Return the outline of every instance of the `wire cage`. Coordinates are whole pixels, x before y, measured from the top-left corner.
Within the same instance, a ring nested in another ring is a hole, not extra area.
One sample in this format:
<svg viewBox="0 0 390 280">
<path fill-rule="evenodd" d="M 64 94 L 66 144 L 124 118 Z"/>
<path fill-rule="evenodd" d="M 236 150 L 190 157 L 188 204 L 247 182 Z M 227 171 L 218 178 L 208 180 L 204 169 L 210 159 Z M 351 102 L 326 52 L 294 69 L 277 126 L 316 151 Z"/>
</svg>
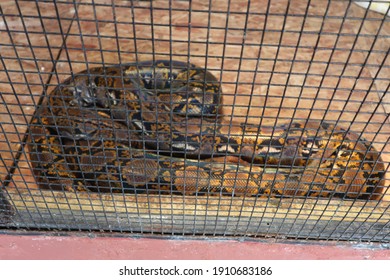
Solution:
<svg viewBox="0 0 390 280">
<path fill-rule="evenodd" d="M 101 0 L 47 1 L 6 0 L 0 4 L 0 160 L 0 227 L 4 230 L 20 229 L 35 230 L 81 230 L 163 235 L 194 235 L 248 237 L 263 237 L 322 240 L 390 241 L 389 178 L 389 137 L 390 31 L 389 2 L 284 0 L 132 1 Z"/>
</svg>

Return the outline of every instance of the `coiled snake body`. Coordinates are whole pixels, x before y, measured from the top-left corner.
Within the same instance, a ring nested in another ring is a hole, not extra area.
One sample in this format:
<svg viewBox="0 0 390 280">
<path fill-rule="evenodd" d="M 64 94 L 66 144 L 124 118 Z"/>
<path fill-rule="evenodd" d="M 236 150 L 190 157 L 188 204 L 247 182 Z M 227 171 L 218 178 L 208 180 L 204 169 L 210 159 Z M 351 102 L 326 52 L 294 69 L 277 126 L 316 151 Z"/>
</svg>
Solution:
<svg viewBox="0 0 390 280">
<path fill-rule="evenodd" d="M 165 194 L 260 196 L 277 196 L 281 197 L 310 196 L 376 199 L 382 191 L 383 165 L 378 153 L 369 143 L 356 135 L 334 125 L 322 122 L 294 122 L 277 127 L 270 128 L 227 121 L 221 117 L 221 90 L 219 82 L 211 73 L 191 64 L 174 61 L 147 61 L 117 66 L 88 69 L 73 76 L 55 88 L 36 112 L 30 128 L 28 145 L 35 175 L 41 188 L 107 192 L 141 192 Z"/>
</svg>

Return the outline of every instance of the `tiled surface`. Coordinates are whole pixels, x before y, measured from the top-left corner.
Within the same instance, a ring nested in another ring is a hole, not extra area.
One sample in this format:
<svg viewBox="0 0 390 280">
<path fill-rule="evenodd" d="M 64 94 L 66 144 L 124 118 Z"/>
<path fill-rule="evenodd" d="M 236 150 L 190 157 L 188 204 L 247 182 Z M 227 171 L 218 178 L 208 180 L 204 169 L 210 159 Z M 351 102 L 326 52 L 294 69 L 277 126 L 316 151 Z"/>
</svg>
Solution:
<svg viewBox="0 0 390 280">
<path fill-rule="evenodd" d="M 170 11 L 168 1 L 134 1 L 134 7 L 130 7 L 128 1 L 115 1 L 115 7 L 108 1 L 83 1 L 78 7 L 72 2 L 62 1 L 60 5 L 50 2 L 10 1 L 1 2 L 0 32 L 1 42 L 0 87 L 2 102 L 0 106 L 0 150 L 1 154 L 0 171 L 1 180 L 6 176 L 23 139 L 25 130 L 50 74 L 55 71 L 49 85 L 53 85 L 69 76 L 71 71 L 76 72 L 92 66 L 140 60 L 169 58 L 191 62 L 206 67 L 223 81 L 225 113 L 227 119 L 258 123 L 261 115 L 266 124 L 287 122 L 291 119 L 325 119 L 339 122 L 353 131 L 362 132 L 364 137 L 375 142 L 375 148 L 382 150 L 385 163 L 390 161 L 388 138 L 390 126 L 386 117 L 390 110 L 390 99 L 385 93 L 389 85 L 390 60 L 386 55 L 389 45 L 390 21 L 382 22 L 383 15 L 368 11 L 367 20 L 361 21 L 367 11 L 345 1 L 334 2 L 322 1 L 312 1 L 306 12 L 307 1 L 274 1 L 267 7 L 267 1 L 253 1 L 248 8 L 246 1 L 213 1 L 211 7 L 204 1 L 173 1 Z M 23 149 L 22 155 L 11 185 L 21 188 L 34 188 L 34 179 L 31 174 Z M 281 16 L 287 12 L 288 17 Z"/>
</svg>

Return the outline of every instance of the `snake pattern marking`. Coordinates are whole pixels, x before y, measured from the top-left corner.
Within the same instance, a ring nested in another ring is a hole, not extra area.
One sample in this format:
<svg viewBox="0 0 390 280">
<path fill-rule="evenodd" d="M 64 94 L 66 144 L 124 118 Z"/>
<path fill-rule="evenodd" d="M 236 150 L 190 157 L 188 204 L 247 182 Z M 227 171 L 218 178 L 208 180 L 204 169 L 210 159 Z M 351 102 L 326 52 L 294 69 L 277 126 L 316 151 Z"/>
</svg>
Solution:
<svg viewBox="0 0 390 280">
<path fill-rule="evenodd" d="M 34 173 L 41 188 L 78 191 L 200 195 L 218 195 L 272 197 L 335 197 L 351 199 L 378 199 L 383 191 L 384 167 L 379 154 L 371 144 L 357 135 L 332 124 L 318 121 L 293 122 L 277 127 L 269 127 L 231 122 L 221 117 L 222 101 L 222 92 L 219 81 L 209 72 L 200 67 L 182 62 L 159 60 L 88 69 L 69 78 L 55 88 L 37 110 L 30 127 L 28 145 Z"/>
</svg>

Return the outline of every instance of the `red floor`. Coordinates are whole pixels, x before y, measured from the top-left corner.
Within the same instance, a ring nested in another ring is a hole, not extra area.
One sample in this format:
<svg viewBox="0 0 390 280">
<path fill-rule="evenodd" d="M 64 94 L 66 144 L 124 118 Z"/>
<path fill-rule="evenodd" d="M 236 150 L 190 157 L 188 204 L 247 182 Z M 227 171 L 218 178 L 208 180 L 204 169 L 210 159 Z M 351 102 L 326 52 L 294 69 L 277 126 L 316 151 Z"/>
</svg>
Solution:
<svg viewBox="0 0 390 280">
<path fill-rule="evenodd" d="M 66 236 L 19 235 L 0 234 L 0 259 L 131 259 L 314 259 L 374 259 L 390 260 L 390 251 L 383 246 L 370 244 L 355 244 L 347 243 L 343 244 L 327 243 L 322 243 L 322 245 L 304 244 L 257 242 L 247 241 L 243 242 L 237 241 L 216 239 L 202 240 L 163 239 L 145 238 L 110 237 Z"/>
</svg>

